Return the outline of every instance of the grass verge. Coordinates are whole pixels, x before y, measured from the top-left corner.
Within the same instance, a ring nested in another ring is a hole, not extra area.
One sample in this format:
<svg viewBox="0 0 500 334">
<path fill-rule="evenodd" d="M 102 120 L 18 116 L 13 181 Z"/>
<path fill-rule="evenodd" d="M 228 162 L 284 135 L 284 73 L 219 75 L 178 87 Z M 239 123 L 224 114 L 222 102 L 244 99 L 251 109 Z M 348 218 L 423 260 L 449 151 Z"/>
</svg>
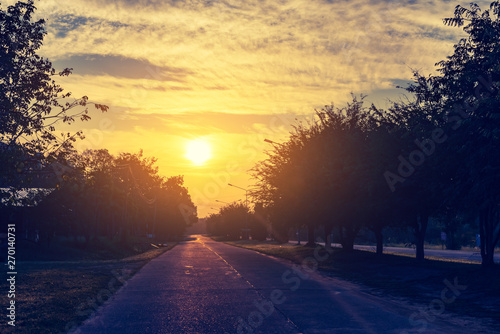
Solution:
<svg viewBox="0 0 500 334">
<path fill-rule="evenodd" d="M 150 249 L 139 254 L 119 259 L 64 261 L 23 261 L 17 263 L 16 295 L 15 299 L 16 311 L 15 327 L 7 326 L 7 320 L 3 319 L 1 333 L 65 333 L 70 329 L 80 324 L 122 286 L 125 281 L 152 259 L 173 248 L 177 243 L 170 243 L 167 247 L 157 248 L 150 247 Z M 7 305 L 6 293 L 2 293 L 2 305 Z M 6 285 L 2 281 L 2 287 Z"/>
<path fill-rule="evenodd" d="M 442 300 L 442 292 L 448 286 L 445 280 L 453 286 L 457 284 L 461 287 L 458 291 L 459 295 L 451 302 L 443 303 L 446 310 L 463 316 L 479 318 L 500 331 L 500 287 L 498 283 L 500 276 L 500 268 L 483 269 L 480 264 L 431 260 L 420 262 L 411 257 L 386 254 L 379 256 L 372 252 L 362 251 L 345 252 L 340 249 L 334 249 L 328 254 L 321 245 L 320 256 L 329 255 L 324 261 L 318 261 L 318 270 L 325 275 L 351 281 L 360 284 L 366 292 L 376 295 L 398 299 L 403 299 L 411 304 L 419 305 L 425 308 L 436 307 L 435 299 Z M 279 244 L 269 241 L 262 242 L 247 240 L 231 241 L 226 243 L 282 258 L 287 259 L 299 264 L 307 264 L 306 258 L 315 258 L 315 248 L 289 244 Z M 449 298 L 453 295 L 449 287 L 444 298 Z"/>
</svg>

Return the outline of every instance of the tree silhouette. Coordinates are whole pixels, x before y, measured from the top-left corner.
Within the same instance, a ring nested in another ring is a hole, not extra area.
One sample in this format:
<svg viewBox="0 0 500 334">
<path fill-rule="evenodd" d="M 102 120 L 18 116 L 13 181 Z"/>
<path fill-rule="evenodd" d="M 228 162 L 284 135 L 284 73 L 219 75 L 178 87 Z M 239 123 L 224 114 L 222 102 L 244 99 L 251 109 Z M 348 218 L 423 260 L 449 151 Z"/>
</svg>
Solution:
<svg viewBox="0 0 500 334">
<path fill-rule="evenodd" d="M 126 245 L 130 237 L 152 235 L 163 240 L 174 240 L 183 234 L 186 226 L 197 221 L 196 209 L 187 190 L 184 186 L 182 176 L 165 178 L 158 175 L 158 169 L 155 165 L 156 159 L 144 157 L 142 151 L 138 153 L 124 153 L 114 156 L 104 149 L 88 150 L 80 154 L 71 155 L 72 173 L 65 174 L 64 179 L 58 187 L 37 206 L 40 218 L 35 224 L 51 235 L 63 235 L 84 236 L 87 244 L 103 235 L 113 240 L 116 236 Z"/>
<path fill-rule="evenodd" d="M 345 250 L 352 250 L 355 238 L 359 230 L 368 220 L 367 209 L 370 201 L 376 201 L 374 195 L 370 198 L 370 191 L 365 187 L 371 187 L 373 172 L 372 165 L 368 160 L 370 151 L 369 133 L 380 125 L 374 119 L 375 110 L 373 106 L 369 108 L 363 107 L 363 97 L 359 100 L 354 96 L 353 101 L 343 108 L 327 106 L 317 112 L 318 120 L 312 123 L 296 125 L 287 142 L 275 146 L 274 150 L 268 153 L 268 158 L 258 163 L 253 170 L 253 175 L 257 182 L 252 195 L 258 202 L 262 202 L 271 212 L 272 224 L 284 221 L 287 228 L 305 226 L 309 229 L 307 245 L 315 245 L 314 230 L 323 225 L 327 236 L 334 227 L 338 229 L 341 242 Z M 380 173 L 378 183 L 383 182 L 382 173 Z"/>
<path fill-rule="evenodd" d="M 242 229 L 244 229 L 246 225 L 247 219 L 251 218 L 250 215 L 249 208 L 243 203 L 232 202 L 234 203 L 228 204 L 220 209 L 219 213 L 215 214 L 211 214 L 207 220 L 208 232 L 214 235 L 222 236 L 230 240 L 238 240 L 242 234 Z"/>
<path fill-rule="evenodd" d="M 107 106 L 90 102 L 87 96 L 76 99 L 72 98 L 70 93 L 64 93 L 62 88 L 54 81 L 54 76 L 70 76 L 72 68 L 58 72 L 52 67 L 52 63 L 37 54 L 47 33 L 44 20 L 32 21 L 36 8 L 32 0 L 26 2 L 18 2 L 5 10 L 0 7 L 0 159 L 4 183 L 13 184 L 29 183 L 29 178 L 19 176 L 21 172 L 25 176 L 29 172 L 58 159 L 58 155 L 67 152 L 77 138 L 83 138 L 82 132 L 57 134 L 56 125 L 61 122 L 71 124 L 77 119 L 84 121 L 89 120 L 88 107 L 91 103 L 102 112 L 109 110 Z"/>
<path fill-rule="evenodd" d="M 448 206 L 453 206 L 465 213 L 474 213 L 478 220 L 480 229 L 482 262 L 484 266 L 492 266 L 494 249 L 500 238 L 500 213 L 499 209 L 500 197 L 500 161 L 497 151 L 500 146 L 499 132 L 500 124 L 500 103 L 498 85 L 500 78 L 500 26 L 499 22 L 500 6 L 499 1 L 493 1 L 489 10 L 482 11 L 477 5 L 473 4 L 468 8 L 457 6 L 453 17 L 444 19 L 444 23 L 449 26 L 463 27 L 468 36 L 455 45 L 453 54 L 437 64 L 440 75 L 425 77 L 415 74 L 416 84 L 408 89 L 417 96 L 417 104 L 422 110 L 432 108 L 434 122 L 447 122 L 442 127 L 446 135 L 446 153 L 440 154 L 434 169 L 435 175 L 441 173 L 439 183 L 441 196 L 446 199 Z"/>
</svg>

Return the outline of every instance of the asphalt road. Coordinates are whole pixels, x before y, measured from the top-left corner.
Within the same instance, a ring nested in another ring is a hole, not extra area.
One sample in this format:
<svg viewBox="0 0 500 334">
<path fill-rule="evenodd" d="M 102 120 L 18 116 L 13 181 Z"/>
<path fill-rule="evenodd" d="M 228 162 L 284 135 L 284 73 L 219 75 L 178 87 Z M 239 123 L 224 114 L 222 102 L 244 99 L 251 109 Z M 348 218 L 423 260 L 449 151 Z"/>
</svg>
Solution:
<svg viewBox="0 0 500 334">
<path fill-rule="evenodd" d="M 314 271 L 314 259 L 299 266 L 251 251 L 216 242 L 206 237 L 197 236 L 195 240 L 182 242 L 173 249 L 154 259 L 145 266 L 121 289 L 97 311 L 96 315 L 84 323 L 75 333 L 243 333 L 389 333 L 470 333 L 470 329 L 461 328 L 449 317 L 426 315 L 400 302 L 386 300 L 366 294 L 357 286 L 341 280 L 323 277 Z M 323 261 L 329 254 L 318 252 L 315 261 Z"/>
</svg>

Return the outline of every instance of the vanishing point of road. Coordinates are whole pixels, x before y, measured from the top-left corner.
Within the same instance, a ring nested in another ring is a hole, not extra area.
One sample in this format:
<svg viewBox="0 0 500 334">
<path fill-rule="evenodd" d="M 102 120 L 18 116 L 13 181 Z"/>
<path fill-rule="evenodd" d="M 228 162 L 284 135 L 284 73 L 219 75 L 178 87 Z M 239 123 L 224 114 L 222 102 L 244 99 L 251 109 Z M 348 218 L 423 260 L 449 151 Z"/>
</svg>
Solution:
<svg viewBox="0 0 500 334">
<path fill-rule="evenodd" d="M 419 314 L 417 309 L 397 301 L 389 300 L 367 294 L 360 287 L 342 280 L 325 277 L 314 271 L 314 259 L 297 265 L 252 251 L 217 242 L 202 236 L 195 236 L 149 262 L 74 333 L 121 333 L 183 333 L 288 333 L 399 333 L 470 333 L 471 328 L 467 329 L 452 323 L 450 317 L 425 317 Z M 324 260 L 329 255 L 323 250 L 316 253 L 318 261 Z"/>
</svg>

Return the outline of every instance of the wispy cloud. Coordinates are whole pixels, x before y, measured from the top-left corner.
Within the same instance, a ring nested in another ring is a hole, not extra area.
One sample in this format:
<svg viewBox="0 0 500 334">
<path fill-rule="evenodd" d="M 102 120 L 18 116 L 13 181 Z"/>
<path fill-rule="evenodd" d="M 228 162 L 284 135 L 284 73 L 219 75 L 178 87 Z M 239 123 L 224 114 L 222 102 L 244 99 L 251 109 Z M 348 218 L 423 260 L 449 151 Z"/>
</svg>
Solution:
<svg viewBox="0 0 500 334">
<path fill-rule="evenodd" d="M 277 103 L 297 110 L 332 100 L 345 100 L 351 91 L 367 93 L 377 89 L 388 89 L 392 78 L 408 79 L 411 73 L 409 67 L 432 72 L 434 63 L 443 58 L 460 35 L 460 30 L 444 27 L 441 18 L 452 15 L 455 3 L 448 1 L 341 1 L 307 0 L 199 1 L 157 1 L 153 0 L 89 1 L 75 0 L 69 3 L 58 0 L 49 0 L 38 3 L 43 14 L 48 15 L 49 33 L 44 50 L 46 55 L 68 65 L 73 61 L 76 73 L 99 75 L 105 74 L 137 79 L 145 75 L 147 67 L 178 69 L 189 72 L 182 84 L 170 88 L 190 99 L 206 100 L 208 87 L 224 87 L 224 91 L 212 90 L 209 94 L 218 105 L 216 111 L 254 113 L 257 107 L 263 113 L 269 113 Z M 199 105 L 188 103 L 183 110 L 196 111 Z M 165 81 L 179 79 L 178 75 L 166 75 Z"/>
<path fill-rule="evenodd" d="M 140 60 L 122 56 L 91 54 L 79 54 L 77 55 L 71 55 L 66 58 L 60 59 L 54 62 L 54 65 L 61 68 L 76 68 L 75 74 L 86 75 L 94 75 L 96 76 L 107 75 L 120 78 L 139 79 L 148 79 L 162 81 L 175 81 L 182 82 L 185 76 L 192 74 L 192 70 L 170 67 L 162 67 L 156 66 L 144 59 Z"/>
</svg>

